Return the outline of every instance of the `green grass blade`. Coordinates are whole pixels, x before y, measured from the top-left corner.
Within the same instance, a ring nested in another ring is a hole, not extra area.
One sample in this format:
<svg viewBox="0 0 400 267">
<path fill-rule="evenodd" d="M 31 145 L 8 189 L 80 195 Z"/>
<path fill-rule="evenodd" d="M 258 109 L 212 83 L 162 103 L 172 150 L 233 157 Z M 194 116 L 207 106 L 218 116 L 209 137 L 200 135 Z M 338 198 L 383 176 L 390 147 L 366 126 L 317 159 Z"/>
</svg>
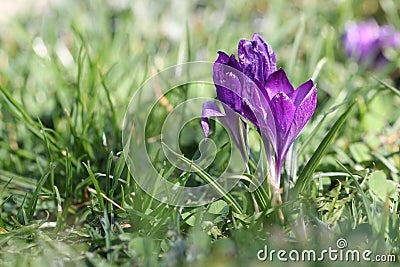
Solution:
<svg viewBox="0 0 400 267">
<path fill-rule="evenodd" d="M 111 249 L 111 224 L 109 220 L 108 215 L 106 210 L 104 210 L 103 217 L 100 218 L 100 221 L 104 231 L 105 235 L 105 242 L 107 254 L 107 260 L 111 261 L 112 260 L 111 255 L 112 250 Z"/>
<path fill-rule="evenodd" d="M 53 136 L 45 134 L 43 126 L 39 123 L 33 120 L 25 109 L 12 95 L 7 89 L 0 85 L 0 94 L 6 102 L 5 108 L 8 109 L 13 116 L 20 121 L 25 124 L 26 127 L 37 137 L 45 142 L 48 147 L 56 150 L 61 151 L 61 150 L 56 140 Z M 43 139 L 47 138 L 47 140 Z"/>
<path fill-rule="evenodd" d="M 29 203 L 27 210 L 27 216 L 28 222 L 32 220 L 36 207 L 39 194 L 41 191 L 41 189 L 46 181 L 48 177 L 55 167 L 55 165 L 53 164 L 51 164 L 45 173 L 40 179 L 32 196 L 32 198 Z"/>
<path fill-rule="evenodd" d="M 97 197 L 99 201 L 100 209 L 103 210 L 104 210 L 104 200 L 102 196 L 100 186 L 95 176 L 90 167 L 90 165 L 86 164 L 83 161 L 82 165 L 83 164 L 87 171 L 95 188 L 97 195 Z"/>
<path fill-rule="evenodd" d="M 292 75 L 294 74 L 296 60 L 299 52 L 301 42 L 304 34 L 305 28 L 305 18 L 301 16 L 299 24 L 299 29 L 296 35 L 294 42 L 292 53 L 290 59 L 288 74 Z"/>
<path fill-rule="evenodd" d="M 63 221 L 63 215 L 62 202 L 60 194 L 58 189 L 56 185 L 54 188 L 55 195 L 57 202 L 57 213 L 56 230 L 57 232 L 61 229 Z"/>
<path fill-rule="evenodd" d="M 399 89 L 397 89 L 389 84 L 382 80 L 376 79 L 379 83 L 380 83 L 385 87 L 391 91 L 398 96 L 400 96 L 400 92 Z"/>
<path fill-rule="evenodd" d="M 3 185 L 0 191 L 0 201 L 3 197 L 4 192 L 8 186 L 12 181 L 14 178 L 15 177 L 11 177 L 6 183 L 6 184 Z"/>
<path fill-rule="evenodd" d="M 26 123 L 30 125 L 34 123 L 34 121 L 33 120 L 25 110 L 23 106 L 15 100 L 8 90 L 6 89 L 2 86 L 0 86 L 0 91 L 2 94 L 3 98 L 7 101 L 9 105 L 6 106 L 10 107 L 10 109 L 11 113 L 21 120 L 26 122 Z"/>
<path fill-rule="evenodd" d="M 66 168 L 65 169 L 66 174 L 65 191 L 65 197 L 63 217 L 64 221 L 65 221 L 68 214 L 69 207 L 71 203 L 71 201 L 73 194 L 73 175 L 72 173 L 73 171 L 71 159 L 72 157 L 67 148 L 66 152 L 65 161 Z"/>
<path fill-rule="evenodd" d="M 343 164 L 338 161 L 337 162 L 340 166 L 344 170 L 350 175 L 350 177 L 354 183 L 362 199 L 366 212 L 369 224 L 373 226 L 373 222 L 371 210 L 370 211 L 371 204 L 361 187 L 357 180 L 353 175 Z"/>
<path fill-rule="evenodd" d="M 38 184 L 30 178 L 28 178 L 21 176 L 17 175 L 17 174 L 2 170 L 0 170 L 0 182 L 4 182 L 6 183 L 10 181 L 10 177 L 12 177 L 12 184 L 21 187 L 26 190 L 27 189 L 34 190 Z M 46 193 L 51 193 L 51 190 L 44 188 L 43 187 L 42 191 Z"/>
<path fill-rule="evenodd" d="M 204 171 L 192 161 L 181 155 L 177 153 L 170 148 L 164 143 L 163 144 L 164 146 L 170 150 L 171 153 L 175 154 L 176 158 L 177 157 L 183 162 L 192 168 L 200 178 L 208 184 L 212 186 L 222 197 L 224 200 L 230 204 L 235 212 L 241 213 L 241 209 L 239 205 L 233 197 L 227 192 L 225 190 L 217 181 L 207 173 Z"/>
<path fill-rule="evenodd" d="M 118 132 L 119 130 L 117 117 L 114 105 L 111 97 L 109 88 L 106 83 L 104 75 L 99 71 L 100 78 L 102 86 L 103 87 L 106 94 L 107 100 L 109 105 L 113 123 L 114 134 L 116 138 L 118 136 Z"/>
<path fill-rule="evenodd" d="M 111 180 L 110 182 L 111 176 L 111 169 L 113 161 L 113 159 L 114 155 L 112 151 L 111 151 L 108 158 L 107 163 L 106 171 L 106 175 L 105 180 L 106 178 L 106 191 L 105 193 L 108 198 L 110 196 L 111 184 Z M 107 212 L 110 212 L 111 208 L 111 203 L 108 202 L 107 208 Z M 118 179 L 116 176 L 115 179 Z"/>
<path fill-rule="evenodd" d="M 296 198 L 304 189 L 312 177 L 312 175 L 326 151 L 329 146 L 335 138 L 339 130 L 344 123 L 354 106 L 357 101 L 353 101 L 347 109 L 338 119 L 334 124 L 330 130 L 322 141 L 313 155 L 307 163 L 300 174 L 296 183 L 292 191 L 292 198 Z"/>
<path fill-rule="evenodd" d="M 44 127 L 39 117 L 37 119 L 40 126 L 41 131 L 43 135 L 43 139 L 45 144 L 48 156 L 50 166 L 51 165 L 54 163 L 54 160 L 51 152 L 50 143 L 49 143 L 45 128 Z M 51 184 L 51 188 L 53 189 L 55 185 L 54 176 L 54 168 L 51 172 L 50 176 Z"/>
</svg>

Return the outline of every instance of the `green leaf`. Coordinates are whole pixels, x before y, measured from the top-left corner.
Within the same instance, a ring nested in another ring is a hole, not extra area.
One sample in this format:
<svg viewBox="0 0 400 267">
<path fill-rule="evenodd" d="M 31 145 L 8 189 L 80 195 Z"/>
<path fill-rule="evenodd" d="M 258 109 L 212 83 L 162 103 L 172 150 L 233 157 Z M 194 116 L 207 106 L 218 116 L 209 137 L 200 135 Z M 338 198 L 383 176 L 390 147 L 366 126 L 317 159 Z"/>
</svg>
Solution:
<svg viewBox="0 0 400 267">
<path fill-rule="evenodd" d="M 393 181 L 387 180 L 386 174 L 382 171 L 376 171 L 371 174 L 371 175 L 369 179 L 369 185 L 372 192 L 383 200 L 385 200 L 388 194 L 390 198 L 396 195 L 396 191 L 399 190 L 399 185 Z"/>
<path fill-rule="evenodd" d="M 327 150 L 329 146 L 335 138 L 339 130 L 344 123 L 350 113 L 356 102 L 357 101 L 353 101 L 347 109 L 338 119 L 324 138 L 300 174 L 296 183 L 292 191 L 292 198 L 296 198 L 304 189 L 312 177 L 312 175 L 317 167 L 320 161 Z"/>
<path fill-rule="evenodd" d="M 218 200 L 210 204 L 208 211 L 209 213 L 214 214 L 221 214 L 221 213 L 227 205 L 227 203 L 226 202 L 222 200 Z"/>
<path fill-rule="evenodd" d="M 195 226 L 196 222 L 197 220 L 198 222 L 198 219 L 199 213 L 194 213 L 190 211 L 186 212 L 185 212 L 181 214 L 182 218 L 185 222 L 186 223 L 191 226 Z"/>
<path fill-rule="evenodd" d="M 350 144 L 349 149 L 351 154 L 356 162 L 360 163 L 361 162 L 373 160 L 369 152 L 370 151 L 368 147 L 368 146 L 361 142 L 357 142 L 357 143 Z"/>
</svg>

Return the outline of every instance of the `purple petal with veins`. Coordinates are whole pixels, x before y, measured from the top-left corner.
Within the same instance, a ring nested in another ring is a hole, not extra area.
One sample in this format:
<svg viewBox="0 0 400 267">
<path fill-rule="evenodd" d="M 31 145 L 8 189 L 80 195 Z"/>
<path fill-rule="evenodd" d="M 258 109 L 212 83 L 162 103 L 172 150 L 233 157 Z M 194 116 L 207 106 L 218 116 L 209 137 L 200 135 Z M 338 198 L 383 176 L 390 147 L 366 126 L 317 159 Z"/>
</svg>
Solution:
<svg viewBox="0 0 400 267">
<path fill-rule="evenodd" d="M 210 117 L 219 117 L 220 121 L 229 129 L 236 144 L 240 149 L 244 159 L 247 154 L 247 147 L 243 146 L 242 136 L 246 139 L 246 131 L 240 132 L 247 127 L 240 127 L 240 122 L 245 125 L 239 114 L 256 126 L 262 138 L 269 165 L 269 180 L 276 193 L 279 189 L 282 166 L 288 150 L 308 122 L 315 111 L 317 100 L 317 89 L 315 83 L 310 80 L 301 85 L 295 90 L 283 69 L 276 70 L 276 62 L 275 55 L 270 45 L 257 34 L 253 34 L 252 40 L 240 40 L 238 47 L 238 61 L 234 55 L 229 56 L 223 52 L 218 52 L 218 56 L 213 69 L 213 78 L 216 88 L 218 100 L 222 102 L 225 114 L 221 112 L 219 106 L 213 102 L 207 102 L 203 105 L 202 124 L 205 135 L 209 136 L 210 129 L 208 119 Z"/>
</svg>

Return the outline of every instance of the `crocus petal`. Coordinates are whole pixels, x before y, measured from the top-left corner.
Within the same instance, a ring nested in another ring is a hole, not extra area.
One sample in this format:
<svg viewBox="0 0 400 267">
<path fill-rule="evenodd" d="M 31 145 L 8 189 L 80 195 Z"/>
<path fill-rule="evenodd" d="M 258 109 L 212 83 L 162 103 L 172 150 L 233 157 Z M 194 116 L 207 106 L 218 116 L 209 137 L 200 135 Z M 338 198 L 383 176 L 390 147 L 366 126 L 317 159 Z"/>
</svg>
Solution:
<svg viewBox="0 0 400 267">
<path fill-rule="evenodd" d="M 380 30 L 378 25 L 375 20 L 369 20 L 359 24 L 351 24 L 348 30 L 347 38 L 349 42 L 347 49 L 349 55 L 359 60 L 366 60 L 374 56 L 380 50 L 379 43 Z"/>
<path fill-rule="evenodd" d="M 382 25 L 380 29 L 380 36 L 379 38 L 383 47 L 395 48 L 400 46 L 400 32 L 395 30 L 392 25 Z"/>
<path fill-rule="evenodd" d="M 312 80 L 309 80 L 298 87 L 294 92 L 291 98 L 292 98 L 294 103 L 296 107 L 299 107 L 302 102 L 307 95 L 308 95 L 315 85 L 314 84 Z"/>
<path fill-rule="evenodd" d="M 371 31 L 369 26 L 365 24 L 359 25 L 354 22 L 351 22 L 347 24 L 343 38 L 345 49 L 347 55 L 356 59 L 357 60 L 361 59 L 369 48 L 368 42 L 370 43 L 377 39 L 379 35 L 379 31 Z M 364 32 L 365 38 L 362 37 L 361 32 Z"/>
<path fill-rule="evenodd" d="M 244 160 L 247 160 L 247 149 L 246 145 L 242 141 L 242 137 L 243 135 L 243 140 L 247 140 L 247 135 L 246 124 L 241 120 L 239 115 L 234 111 L 228 107 L 224 105 L 224 111 L 225 109 L 226 116 L 220 118 L 221 122 L 228 128 L 235 142 L 241 153 Z M 240 127 L 239 123 L 241 123 L 243 127 Z"/>
<path fill-rule="evenodd" d="M 207 137 L 210 131 L 208 120 L 211 116 L 219 117 L 220 122 L 228 128 L 232 138 L 239 148 L 245 160 L 247 157 L 247 145 L 243 144 L 242 137 L 246 140 L 246 124 L 241 118 L 245 118 L 255 125 L 260 134 L 263 141 L 269 167 L 269 180 L 275 193 L 279 191 L 281 170 L 288 150 L 307 123 L 314 112 L 317 99 L 316 94 L 317 90 L 315 84 L 310 80 L 303 84 L 295 91 L 283 69 L 276 70 L 276 59 L 272 49 L 259 35 L 254 34 L 251 40 L 240 40 L 238 47 L 238 61 L 234 55 L 229 56 L 223 52 L 219 52 L 219 56 L 214 65 L 213 79 L 217 90 L 217 96 L 225 110 L 225 116 L 215 103 L 203 105 L 202 127 Z M 346 35 L 350 40 L 358 46 L 363 46 L 360 42 L 352 39 L 351 35 Z M 355 29 L 356 34 L 360 33 Z"/>
<path fill-rule="evenodd" d="M 262 92 L 263 88 L 258 81 L 251 79 L 242 72 L 241 69 L 233 55 L 229 57 L 229 56 L 222 52 L 219 52 L 219 56 L 213 67 L 214 69 L 213 78 L 217 91 L 217 98 L 222 102 L 241 115 L 252 122 L 257 127 L 259 127 L 259 123 L 254 112 L 261 110 L 259 107 L 267 105 L 264 95 L 267 92 Z"/>
<path fill-rule="evenodd" d="M 241 153 L 243 158 L 246 159 L 247 155 L 246 150 L 242 141 L 242 134 L 245 141 L 247 139 L 246 130 L 246 125 L 240 120 L 240 116 L 233 110 L 228 106 L 223 104 L 224 110 L 226 114 L 222 113 L 219 107 L 216 103 L 212 101 L 208 101 L 203 104 L 201 123 L 205 135 L 207 139 L 209 135 L 210 126 L 208 118 L 213 117 L 219 117 L 221 123 L 227 127 L 230 133 Z M 239 123 L 242 123 L 243 128 L 240 128 Z"/>
<path fill-rule="evenodd" d="M 295 105 L 292 101 L 285 93 L 281 92 L 277 94 L 276 94 L 272 100 L 271 101 L 271 108 L 275 118 L 276 127 L 277 127 L 278 134 L 286 134 L 292 124 L 295 115 L 296 109 Z"/>
<path fill-rule="evenodd" d="M 263 66 L 264 56 L 256 50 L 256 48 L 251 41 L 242 39 L 244 40 L 240 40 L 238 48 L 238 56 L 240 64 L 243 66 L 243 72 L 249 77 L 254 80 L 258 80 L 262 85 L 264 82 L 264 75 Z"/>
<path fill-rule="evenodd" d="M 264 77 L 267 79 L 272 73 L 276 71 L 276 60 L 274 52 L 271 46 L 266 42 L 265 42 L 261 36 L 255 33 L 252 37 L 252 42 L 256 42 L 258 50 L 264 55 L 265 55 L 266 60 L 264 63 Z"/>
<path fill-rule="evenodd" d="M 211 101 L 208 101 L 203 104 L 202 113 L 201 124 L 206 137 L 207 139 L 209 135 L 210 126 L 208 118 L 213 117 L 223 117 L 224 115 L 220 110 L 218 106 L 215 102 Z"/>
<path fill-rule="evenodd" d="M 287 77 L 286 73 L 285 72 L 281 67 L 279 70 L 271 74 L 268 79 L 265 86 L 265 89 L 268 95 L 269 99 L 272 99 L 277 93 L 282 92 L 286 94 L 287 96 L 291 97 L 293 93 L 294 89 Z"/>
<path fill-rule="evenodd" d="M 242 74 L 243 84 L 241 95 L 243 97 L 242 106 L 242 115 L 249 120 L 258 128 L 259 128 L 264 121 L 268 113 L 269 105 L 267 98 L 265 97 L 266 93 L 265 88 L 262 87 L 258 81 L 254 81 Z"/>
<path fill-rule="evenodd" d="M 279 146 L 280 153 L 279 157 L 281 162 L 279 163 L 283 164 L 283 161 L 291 145 L 301 132 L 309 121 L 315 110 L 317 101 L 317 90 L 316 86 L 313 82 L 311 88 L 299 104 L 298 107 L 296 104 L 296 109 L 292 124 L 289 129 L 285 136 L 283 137 L 286 141 Z M 300 89 L 299 94 L 303 91 L 307 91 L 310 82 L 308 81 L 299 87 L 296 91 Z"/>
<path fill-rule="evenodd" d="M 271 101 L 271 109 L 274 116 L 275 121 L 276 133 L 277 137 L 276 139 L 275 152 L 277 156 L 277 167 L 281 166 L 283 162 L 284 154 L 286 147 L 290 146 L 292 141 L 287 139 L 286 137 L 293 123 L 294 118 L 296 113 L 296 108 L 291 99 L 284 93 L 280 92 L 274 96 L 274 97 Z"/>
<path fill-rule="evenodd" d="M 231 67 L 240 71 L 242 71 L 242 67 L 236 59 L 234 54 L 233 54 L 230 56 L 229 56 L 225 53 L 222 51 L 218 51 L 218 57 L 215 63 L 218 63 L 227 65 Z"/>
<path fill-rule="evenodd" d="M 384 50 L 387 48 L 395 48 L 400 47 L 400 32 L 396 31 L 395 30 L 392 25 L 387 25 L 379 26 L 375 20 L 371 19 L 360 23 L 351 22 L 347 24 L 343 37 L 343 41 L 346 54 L 365 66 L 369 68 L 374 68 L 377 70 L 381 70 L 387 65 L 388 61 L 384 54 Z"/>
<path fill-rule="evenodd" d="M 369 20 L 359 25 L 357 31 L 359 41 L 360 57 L 362 59 L 369 57 L 369 55 L 377 53 L 380 48 L 379 46 L 379 42 L 380 30 L 379 26 L 375 20 Z"/>
<path fill-rule="evenodd" d="M 202 117 L 221 117 L 225 116 L 221 111 L 219 107 L 215 102 L 211 101 L 208 101 L 203 104 Z"/>
<path fill-rule="evenodd" d="M 241 83 L 237 75 L 240 71 L 240 67 L 234 56 L 235 55 L 229 56 L 223 52 L 219 52 L 218 58 L 214 64 L 213 69 L 213 77 L 214 83 L 216 87 L 217 95 L 218 99 L 239 113 L 241 110 L 241 101 L 240 92 L 242 91 L 241 87 Z"/>
<path fill-rule="evenodd" d="M 238 49 L 238 53 L 239 63 L 242 65 L 244 73 L 253 80 L 259 81 L 263 86 L 271 73 L 273 73 L 276 69 L 276 62 L 274 53 L 271 47 L 258 35 L 254 33 L 252 41 L 244 39 L 239 41 Z"/>
<path fill-rule="evenodd" d="M 289 149 L 290 145 L 297 137 L 303 129 L 312 116 L 315 110 L 317 101 L 317 88 L 315 84 L 314 84 L 311 89 L 308 93 L 303 99 L 297 108 L 294 117 L 293 122 L 288 133 L 286 137 L 288 143 L 290 143 L 288 147 L 287 145 L 284 150 L 285 151 Z"/>
</svg>

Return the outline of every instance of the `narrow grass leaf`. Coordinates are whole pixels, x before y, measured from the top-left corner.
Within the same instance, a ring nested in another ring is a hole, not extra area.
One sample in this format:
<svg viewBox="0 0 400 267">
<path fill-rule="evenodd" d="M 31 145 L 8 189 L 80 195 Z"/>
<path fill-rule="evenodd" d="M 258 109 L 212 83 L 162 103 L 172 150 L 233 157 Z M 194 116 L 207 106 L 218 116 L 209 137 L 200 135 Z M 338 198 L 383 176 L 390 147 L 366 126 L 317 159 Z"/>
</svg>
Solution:
<svg viewBox="0 0 400 267">
<path fill-rule="evenodd" d="M 169 149 L 171 153 L 175 154 L 180 160 L 189 166 L 198 174 L 200 178 L 208 184 L 212 186 L 214 189 L 216 191 L 221 195 L 223 199 L 229 203 L 231 205 L 235 212 L 241 213 L 241 209 L 239 205 L 233 197 L 227 192 L 225 190 L 214 178 L 209 175 L 198 166 L 192 161 L 181 155 L 177 153 L 170 148 L 164 143 L 162 144 Z"/>
<path fill-rule="evenodd" d="M 108 197 L 103 193 L 101 191 L 101 196 L 111 204 L 118 208 L 119 209 L 125 212 L 127 211 L 114 201 Z M 88 190 L 89 192 L 97 194 L 97 191 L 91 188 L 88 188 Z M 111 208 L 110 209 L 111 211 Z"/>
<path fill-rule="evenodd" d="M 96 178 L 89 165 L 83 162 L 82 164 L 84 165 L 95 188 L 97 195 L 97 197 L 99 201 L 100 209 L 103 210 L 104 208 L 104 201 L 100 187 L 100 186 Z"/>
<path fill-rule="evenodd" d="M 347 109 L 338 119 L 334 124 L 330 130 L 320 144 L 300 174 L 294 187 L 292 193 L 292 197 L 295 198 L 301 193 L 307 185 L 311 178 L 320 161 L 327 150 L 329 146 L 335 138 L 339 130 L 346 120 L 356 102 L 357 101 L 353 101 Z"/>
<path fill-rule="evenodd" d="M 110 184 L 111 174 L 111 169 L 114 155 L 112 151 L 109 154 L 107 161 L 106 172 L 106 190 L 105 194 L 108 196 L 110 195 L 111 183 Z M 108 206 L 108 212 L 109 210 L 110 206 L 109 208 Z"/>
<path fill-rule="evenodd" d="M 391 91 L 395 94 L 400 97 L 400 90 L 398 89 L 397 89 L 386 82 L 382 80 L 378 79 L 375 79 L 385 87 Z"/>
<path fill-rule="evenodd" d="M 365 208 L 369 224 L 372 225 L 373 225 L 373 219 L 371 211 L 371 204 L 361 187 L 359 183 L 352 173 L 341 163 L 338 161 L 336 161 L 339 165 L 344 170 L 349 174 L 351 179 L 354 183 L 357 189 L 357 190 L 361 197 Z"/>
<path fill-rule="evenodd" d="M 99 73 L 102 86 L 103 87 L 106 94 L 107 99 L 110 109 L 112 117 L 113 123 L 114 134 L 116 138 L 118 135 L 119 126 L 118 128 L 118 122 L 114 105 L 111 98 L 110 91 L 106 83 L 104 76 L 100 71 Z"/>
<path fill-rule="evenodd" d="M 57 213 L 56 230 L 59 231 L 61 229 L 63 221 L 63 216 L 62 202 L 60 194 L 58 189 L 56 185 L 54 188 L 54 190 L 57 202 Z"/>
<path fill-rule="evenodd" d="M 49 164 L 52 165 L 54 162 L 54 160 L 51 152 L 50 145 L 45 129 L 41 121 L 38 116 L 38 118 L 37 119 L 39 123 L 40 127 L 43 137 L 44 142 L 46 147 L 49 160 Z M 50 174 L 51 186 L 52 190 L 53 189 L 55 185 L 54 176 L 54 169 L 53 169 Z"/>
<path fill-rule="evenodd" d="M 66 174 L 65 190 L 65 194 L 64 211 L 63 217 L 65 220 L 68 214 L 69 207 L 71 203 L 71 199 L 73 194 L 73 179 L 72 170 L 73 170 L 72 166 L 71 157 L 72 157 L 67 148 L 66 150 L 66 154 L 65 158 L 66 170 L 65 168 Z"/>
<path fill-rule="evenodd" d="M 108 215 L 106 210 L 104 210 L 103 218 L 102 216 L 100 219 L 100 221 L 104 231 L 105 235 L 105 241 L 107 257 L 107 260 L 111 261 L 111 252 L 112 254 L 111 245 L 111 226 L 110 222 L 108 218 Z"/>
<path fill-rule="evenodd" d="M 3 106 L 8 109 L 13 116 L 25 124 L 30 131 L 36 136 L 41 139 L 43 139 L 43 134 L 41 133 L 40 126 L 38 123 L 33 120 L 23 106 L 15 100 L 8 90 L 3 87 L 0 84 L 0 92 L 7 104 Z M 48 139 L 52 147 L 57 149 L 60 150 L 54 138 L 48 135 Z"/>
<path fill-rule="evenodd" d="M 289 69 L 288 73 L 292 75 L 293 75 L 294 70 L 296 61 L 298 54 L 300 46 L 301 41 L 303 37 L 305 28 L 305 19 L 306 18 L 302 17 L 300 19 L 300 26 L 295 38 L 292 52 L 289 65 Z"/>
<path fill-rule="evenodd" d="M 28 221 L 31 221 L 33 217 L 35 209 L 36 209 L 37 201 L 42 188 L 51 172 L 54 170 L 55 166 L 54 164 L 51 164 L 47 170 L 38 182 L 35 190 L 29 203 L 27 210 L 27 217 Z"/>
</svg>

